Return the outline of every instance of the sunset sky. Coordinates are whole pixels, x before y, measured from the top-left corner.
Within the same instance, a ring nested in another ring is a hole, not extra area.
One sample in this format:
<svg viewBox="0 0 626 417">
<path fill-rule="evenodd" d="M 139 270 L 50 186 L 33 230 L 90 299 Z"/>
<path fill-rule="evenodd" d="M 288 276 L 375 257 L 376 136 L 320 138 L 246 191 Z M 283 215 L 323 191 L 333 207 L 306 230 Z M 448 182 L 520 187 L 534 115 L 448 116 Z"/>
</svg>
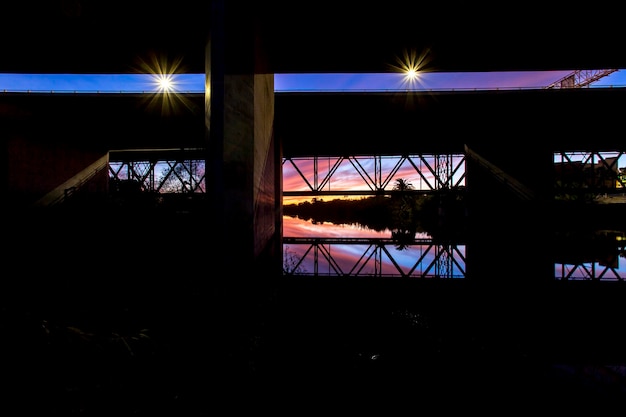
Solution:
<svg viewBox="0 0 626 417">
<path fill-rule="evenodd" d="M 275 91 L 347 91 L 400 90 L 499 89 L 537 88 L 545 87 L 573 71 L 513 71 L 506 72 L 422 73 L 411 83 L 407 83 L 403 73 L 367 74 L 275 74 Z M 153 75 L 145 74 L 12 74 L 0 73 L 0 91 L 63 92 L 155 92 L 158 88 Z M 176 92 L 204 92 L 204 74 L 176 74 L 172 79 Z M 591 87 L 626 86 L 626 70 L 619 70 L 593 83 Z"/>
<path fill-rule="evenodd" d="M 437 166 L 442 166 L 442 162 L 437 160 L 434 155 L 410 155 L 406 158 L 398 156 L 386 156 L 377 158 L 369 157 L 350 157 L 352 158 L 321 157 L 317 159 L 318 191 L 333 192 L 343 190 L 358 190 L 367 192 L 382 188 L 389 190 L 393 189 L 398 179 L 406 180 L 415 190 L 430 190 L 440 188 L 436 180 L 433 170 L 437 171 Z M 285 161 L 283 165 L 283 191 L 310 191 L 315 187 L 314 174 L 314 165 L 315 161 L 310 158 L 302 158 Z M 440 173 L 440 179 L 444 181 L 448 180 L 451 186 L 465 186 L 464 175 L 464 155 L 447 155 L 446 160 L 454 174 L 451 179 Z M 285 196 L 283 200 L 285 204 L 302 201 L 302 198 Z M 342 198 L 341 194 L 336 197 L 327 197 L 324 199 Z"/>
</svg>

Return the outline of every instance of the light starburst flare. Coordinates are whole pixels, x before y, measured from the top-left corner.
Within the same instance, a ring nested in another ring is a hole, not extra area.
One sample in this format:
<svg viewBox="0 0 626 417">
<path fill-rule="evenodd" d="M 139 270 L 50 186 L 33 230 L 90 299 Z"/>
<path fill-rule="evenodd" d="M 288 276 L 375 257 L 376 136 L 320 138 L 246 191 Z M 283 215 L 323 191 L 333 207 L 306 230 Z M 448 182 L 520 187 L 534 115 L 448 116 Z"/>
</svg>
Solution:
<svg viewBox="0 0 626 417">
<path fill-rule="evenodd" d="M 419 55 L 414 51 L 405 51 L 402 57 L 396 57 L 397 65 L 392 65 L 392 68 L 404 74 L 402 85 L 406 88 L 411 89 L 417 88 L 420 80 L 420 75 L 424 70 L 428 63 L 428 51 Z"/>
<path fill-rule="evenodd" d="M 151 61 L 146 61 L 140 58 L 138 72 L 150 74 L 150 81 L 153 87 L 153 94 L 147 95 L 146 98 L 149 102 L 149 107 L 156 107 L 160 106 L 162 114 L 169 114 L 186 109 L 190 111 L 196 111 L 198 110 L 188 98 L 183 94 L 178 91 L 178 83 L 176 79 L 176 75 L 185 71 L 181 68 L 182 59 L 177 59 L 172 62 L 163 57 L 159 58 L 155 56 L 151 56 Z"/>
<path fill-rule="evenodd" d="M 157 91 L 163 93 L 174 92 L 176 89 L 176 83 L 172 74 L 154 74 L 153 80 L 156 85 Z"/>
</svg>

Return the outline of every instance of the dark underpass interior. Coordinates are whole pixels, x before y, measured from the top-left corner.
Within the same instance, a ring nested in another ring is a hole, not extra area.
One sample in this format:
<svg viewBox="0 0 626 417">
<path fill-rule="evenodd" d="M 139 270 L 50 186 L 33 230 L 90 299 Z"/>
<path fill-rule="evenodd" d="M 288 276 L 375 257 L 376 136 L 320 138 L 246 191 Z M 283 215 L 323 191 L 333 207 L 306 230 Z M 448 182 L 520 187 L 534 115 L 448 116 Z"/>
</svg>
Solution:
<svg viewBox="0 0 626 417">
<path fill-rule="evenodd" d="M 236 264 L 235 247 L 222 248 L 240 238 L 227 233 L 246 221 L 224 223 L 210 198 L 191 210 L 148 210 L 140 205 L 110 208 L 108 199 L 33 211 L 31 203 L 58 185 L 49 183 L 89 157 L 121 149 L 204 148 L 207 143 L 207 96 L 213 109 L 239 117 L 237 104 L 262 101 L 261 114 L 272 100 L 249 86 L 269 73 L 384 73 L 404 53 L 424 54 L 426 69 L 439 72 L 625 68 L 622 15 L 601 10 L 586 15 L 577 8 L 545 4 L 536 10 L 521 2 L 497 10 L 473 4 L 400 2 L 372 8 L 350 1 L 306 10 L 283 2 L 185 1 L 168 4 L 165 12 L 149 1 L 7 1 L 1 12 L 5 21 L 19 24 L 0 26 L 3 48 L 0 71 L 8 73 L 134 73 L 142 60 L 180 62 L 182 72 L 211 74 L 211 95 L 188 96 L 195 105 L 168 119 L 147 111 L 141 96 L 0 94 L 7 224 L 0 295 L 3 368 L 2 411 L 8 415 L 198 415 L 267 412 L 284 414 L 441 411 L 516 412 L 601 410 L 622 404 L 626 392 L 623 282 L 546 282 L 545 270 L 552 272 L 543 225 L 578 217 L 551 204 L 553 154 L 564 150 L 626 151 L 621 136 L 625 89 L 403 94 L 274 94 L 272 119 L 260 117 L 274 144 L 286 156 L 465 152 L 465 146 L 511 176 L 495 178 L 478 157 L 471 162 L 472 214 L 472 280 L 288 279 L 282 275 L 241 273 L 248 265 Z M 517 179 L 539 195 L 539 206 L 517 198 L 501 178 Z M 602 36 L 583 36 L 581 23 L 600 15 Z M 506 254 L 511 250 L 524 259 L 534 253 L 533 262 L 511 266 Z M 236 86 L 234 97 L 218 94 L 225 84 Z M 239 184 L 215 181 L 214 193 Z M 530 235 L 538 247 L 531 252 L 525 238 Z M 242 256 L 254 253 L 253 244 L 241 248 Z M 242 131 L 256 131 L 254 116 Z M 251 185 L 243 190 L 251 195 L 258 190 Z M 622 228 L 624 216 L 613 216 Z M 516 239 L 498 240 L 503 233 Z M 154 29 L 165 21 L 167 30 Z"/>
</svg>

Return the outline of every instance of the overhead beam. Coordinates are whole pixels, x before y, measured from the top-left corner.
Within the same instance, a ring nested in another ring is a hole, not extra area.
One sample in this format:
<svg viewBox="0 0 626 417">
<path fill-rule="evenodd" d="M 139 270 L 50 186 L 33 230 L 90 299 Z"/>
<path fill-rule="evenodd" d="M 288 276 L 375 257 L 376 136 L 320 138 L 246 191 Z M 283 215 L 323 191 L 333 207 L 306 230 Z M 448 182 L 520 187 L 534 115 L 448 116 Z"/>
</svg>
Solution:
<svg viewBox="0 0 626 417">
<path fill-rule="evenodd" d="M 277 1 L 252 2 L 230 0 L 229 5 L 244 12 L 225 15 L 228 27 L 253 27 L 259 41 L 267 52 L 267 65 L 258 70 L 270 73 L 361 73 L 396 72 L 404 57 L 413 55 L 422 62 L 425 70 L 443 72 L 477 71 L 562 70 L 593 70 L 605 68 L 626 68 L 626 55 L 619 52 L 623 49 L 623 22 L 619 13 L 597 13 L 602 28 L 593 34 L 580 23 L 585 20 L 579 9 L 568 4 L 531 6 L 524 2 L 513 2 L 494 10 L 490 4 L 392 1 L 376 7 L 364 7 L 361 2 L 350 0 L 333 3 L 332 7 L 309 7 Z M 0 61 L 0 72 L 37 73 L 132 73 L 149 70 L 144 65 L 179 63 L 178 72 L 205 73 L 205 47 L 210 31 L 211 0 L 180 0 L 157 7 L 150 0 L 91 0 L 87 1 L 9 0 L 0 6 L 2 21 L 16 23 L 0 25 L 0 39 L 4 39 Z M 234 54 L 228 61 L 228 73 L 234 73 L 240 59 Z"/>
</svg>

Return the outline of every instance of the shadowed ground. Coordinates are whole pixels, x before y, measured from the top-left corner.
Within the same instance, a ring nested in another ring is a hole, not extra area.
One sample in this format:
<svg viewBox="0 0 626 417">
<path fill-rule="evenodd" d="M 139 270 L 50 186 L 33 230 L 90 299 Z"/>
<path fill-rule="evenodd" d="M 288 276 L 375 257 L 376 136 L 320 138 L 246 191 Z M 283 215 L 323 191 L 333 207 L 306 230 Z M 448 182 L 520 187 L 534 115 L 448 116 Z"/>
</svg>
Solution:
<svg viewBox="0 0 626 417">
<path fill-rule="evenodd" d="M 289 277 L 242 277 L 199 267 L 208 256 L 203 245 L 185 246 L 185 261 L 180 261 L 180 245 L 201 232 L 181 238 L 179 230 L 190 230 L 179 217 L 171 228 L 161 222 L 158 237 L 146 223 L 112 221 L 104 226 L 108 232 L 106 239 L 85 241 L 80 221 L 60 216 L 53 221 L 32 219 L 8 240 L 12 243 L 4 255 L 8 273 L 3 279 L 0 330 L 3 334 L 5 395 L 2 407 L 51 415 L 201 415 L 264 411 L 294 415 L 306 411 L 364 411 L 402 409 L 414 412 L 427 409 L 501 410 L 503 406 L 524 409 L 552 406 L 560 410 L 588 405 L 598 408 L 626 399 L 626 344 L 622 335 L 621 289 L 612 285 L 547 287 L 539 294 L 536 289 L 492 285 L 483 288 L 461 280 L 417 281 Z"/>
</svg>

